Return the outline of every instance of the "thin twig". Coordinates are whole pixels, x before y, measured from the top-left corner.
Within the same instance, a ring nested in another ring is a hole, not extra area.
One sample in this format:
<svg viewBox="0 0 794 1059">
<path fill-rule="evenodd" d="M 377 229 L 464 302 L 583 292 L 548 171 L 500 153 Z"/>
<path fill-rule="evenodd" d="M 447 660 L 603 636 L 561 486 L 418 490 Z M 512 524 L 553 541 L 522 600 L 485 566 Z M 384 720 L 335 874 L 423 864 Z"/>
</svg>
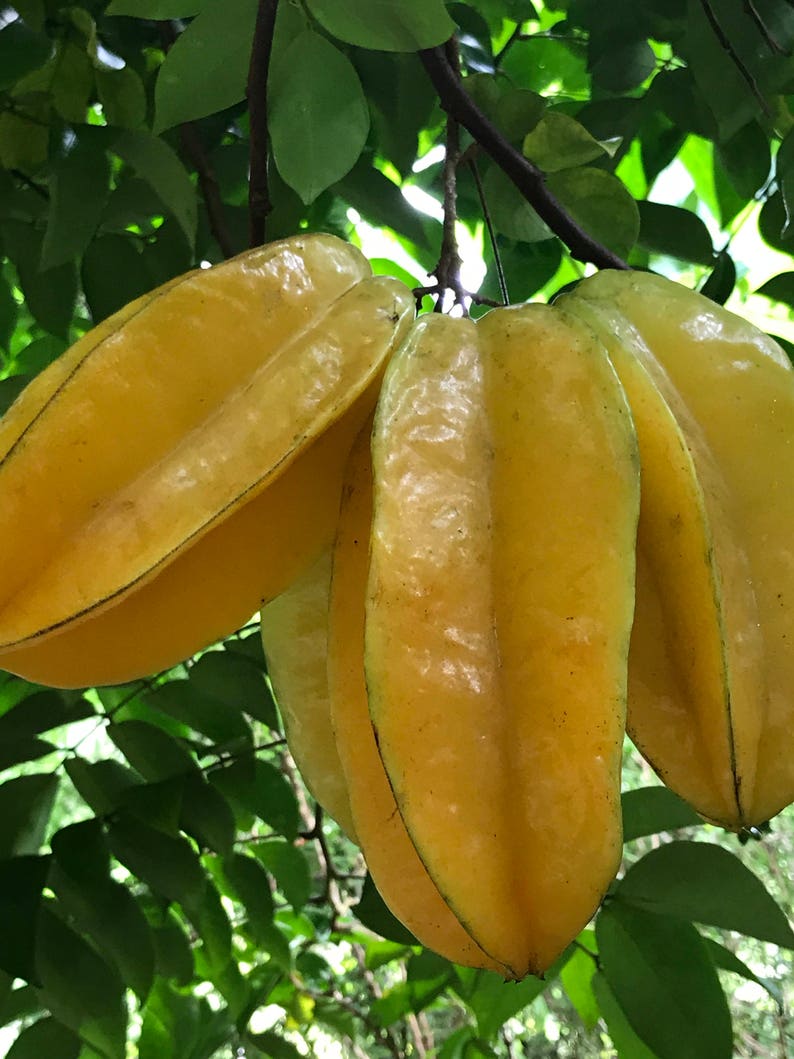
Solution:
<svg viewBox="0 0 794 1059">
<path fill-rule="evenodd" d="M 720 24 L 710 0 L 700 0 L 704 14 L 720 44 L 732 61 L 759 103 L 767 118 L 772 116 L 770 108 L 753 75 L 736 51 L 727 35 Z"/>
<path fill-rule="evenodd" d="M 743 0 L 743 6 L 745 11 L 755 24 L 757 29 L 771 51 L 781 55 L 785 55 L 790 54 L 775 38 L 771 33 L 766 25 L 752 0 Z"/>
<path fill-rule="evenodd" d="M 227 222 L 219 184 L 215 173 L 210 163 L 194 122 L 184 122 L 179 127 L 180 141 L 184 153 L 197 172 L 199 186 L 206 208 L 210 230 L 225 258 L 232 257 L 236 251 Z M 173 21 L 165 20 L 160 23 L 160 34 L 165 51 L 168 52 L 175 42 L 178 35 Z"/>
<path fill-rule="evenodd" d="M 269 142 L 267 118 L 267 88 L 278 0 L 259 0 L 247 82 L 247 93 L 250 129 L 249 227 L 249 243 L 251 247 L 260 245 L 265 241 L 266 219 L 272 209 L 268 177 L 268 162 Z"/>
<path fill-rule="evenodd" d="M 30 190 L 46 201 L 49 201 L 50 197 L 49 191 L 45 188 L 39 185 L 23 172 L 18 169 L 11 169 L 9 172 Z"/>
<path fill-rule="evenodd" d="M 523 23 L 517 23 L 511 35 L 502 47 L 494 56 L 494 68 L 498 69 L 501 63 L 515 42 L 521 38 Z"/>
<path fill-rule="evenodd" d="M 541 171 L 515 149 L 474 103 L 457 78 L 447 59 L 443 47 L 420 51 L 420 57 L 441 101 L 442 107 L 460 121 L 504 172 L 551 230 L 567 245 L 572 256 L 586 262 L 591 262 L 600 268 L 629 269 L 628 265 L 616 254 L 595 240 L 581 228 L 548 189 Z"/>
<path fill-rule="evenodd" d="M 483 186 L 475 160 L 472 156 L 469 164 L 476 186 L 485 224 L 492 250 L 497 278 L 503 305 L 509 305 L 509 298 L 505 275 L 496 236 Z"/>
</svg>

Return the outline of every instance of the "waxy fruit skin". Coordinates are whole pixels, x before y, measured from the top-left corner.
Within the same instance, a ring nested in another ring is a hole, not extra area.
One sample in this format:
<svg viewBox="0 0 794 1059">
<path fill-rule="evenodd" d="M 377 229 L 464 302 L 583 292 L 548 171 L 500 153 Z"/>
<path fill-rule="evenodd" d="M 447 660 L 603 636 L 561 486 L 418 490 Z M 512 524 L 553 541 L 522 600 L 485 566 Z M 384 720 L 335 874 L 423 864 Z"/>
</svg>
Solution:
<svg viewBox="0 0 794 1059">
<path fill-rule="evenodd" d="M 454 962 L 509 973 L 507 969 L 489 957 L 468 934 L 435 886 L 416 850 L 399 811 L 379 753 L 370 719 L 364 668 L 365 607 L 367 587 L 370 531 L 372 520 L 372 470 L 369 429 L 365 428 L 353 447 L 346 471 L 338 529 L 334 548 L 328 636 L 328 678 L 331 715 L 338 758 L 343 768 L 354 826 L 373 881 L 394 915 L 425 945 Z M 444 324 L 429 324 L 453 336 L 460 322 L 446 319 Z"/>
<path fill-rule="evenodd" d="M 0 423 L 0 666 L 47 684 L 75 686 L 122 682 L 166 668 L 239 627 L 263 604 L 283 590 L 330 541 L 337 512 L 342 470 L 351 444 L 373 406 L 384 365 L 414 316 L 409 290 L 395 280 L 374 276 L 360 251 L 329 235 L 302 235 L 253 250 L 209 270 L 198 270 L 165 285 L 92 330 L 25 390 Z"/>
<path fill-rule="evenodd" d="M 642 505 L 639 528 L 637 605 L 629 661 L 628 727 L 632 738 L 666 783 L 709 819 L 735 830 L 762 823 L 794 799 L 794 370 L 780 347 L 761 331 L 702 296 L 664 278 L 642 273 L 604 272 L 586 280 L 562 304 L 597 329 L 608 346 L 633 406 L 642 462 Z M 627 374 L 640 364 L 668 415 L 643 415 Z M 667 445 L 669 458 L 658 458 Z"/>
<path fill-rule="evenodd" d="M 486 954 L 514 978 L 545 970 L 590 919 L 619 866 L 621 854 L 620 771 L 625 712 L 627 658 L 634 599 L 635 538 L 639 503 L 639 468 L 633 424 L 622 388 L 602 345 L 585 325 L 557 309 L 534 305 L 493 311 L 479 322 L 422 317 L 389 365 L 377 409 L 372 444 L 374 499 L 366 606 L 365 669 L 372 726 L 402 820 L 430 877 L 466 931 Z"/>
<path fill-rule="evenodd" d="M 340 825 L 351 840 L 357 841 L 350 805 L 349 796 L 332 726 L 327 666 L 328 646 L 328 620 L 332 551 L 328 547 L 313 564 L 282 593 L 261 610 L 261 631 L 268 672 L 281 715 L 290 752 L 309 790 L 316 800 Z"/>
</svg>

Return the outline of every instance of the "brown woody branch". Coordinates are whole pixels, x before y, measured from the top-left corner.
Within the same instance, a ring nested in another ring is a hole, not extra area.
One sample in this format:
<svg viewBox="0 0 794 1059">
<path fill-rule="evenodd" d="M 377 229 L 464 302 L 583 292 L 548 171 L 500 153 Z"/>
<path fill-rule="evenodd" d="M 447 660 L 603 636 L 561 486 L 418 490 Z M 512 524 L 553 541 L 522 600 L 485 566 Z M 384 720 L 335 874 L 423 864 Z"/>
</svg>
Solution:
<svg viewBox="0 0 794 1059">
<path fill-rule="evenodd" d="M 218 180 L 210 163 L 194 122 L 184 122 L 179 127 L 180 140 L 183 153 L 197 171 L 199 188 L 205 204 L 210 230 L 225 258 L 233 256 L 236 251 L 227 222 Z M 177 33 L 172 21 L 162 21 L 160 25 L 160 33 L 166 53 L 177 39 Z"/>
<path fill-rule="evenodd" d="M 592 238 L 569 214 L 548 188 L 542 172 L 511 145 L 497 128 L 480 110 L 466 92 L 448 61 L 443 46 L 419 52 L 421 59 L 439 97 L 443 109 L 463 125 L 504 172 L 551 230 L 567 245 L 572 256 L 582 261 L 591 262 L 600 268 L 629 269 L 628 265 L 616 254 Z"/>
<path fill-rule="evenodd" d="M 247 84 L 250 131 L 249 224 L 249 244 L 252 248 L 265 242 L 266 220 L 272 209 L 268 177 L 268 164 L 269 142 L 267 118 L 267 97 L 268 79 L 275 27 L 278 0 L 259 0 Z"/>
</svg>

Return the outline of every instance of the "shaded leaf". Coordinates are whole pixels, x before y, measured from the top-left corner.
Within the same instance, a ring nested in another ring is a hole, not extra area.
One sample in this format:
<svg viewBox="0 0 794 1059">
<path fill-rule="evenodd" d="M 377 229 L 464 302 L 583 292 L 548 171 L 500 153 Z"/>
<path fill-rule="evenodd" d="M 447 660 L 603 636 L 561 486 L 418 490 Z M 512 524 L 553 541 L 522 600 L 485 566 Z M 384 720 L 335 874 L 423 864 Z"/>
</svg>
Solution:
<svg viewBox="0 0 794 1059">
<path fill-rule="evenodd" d="M 656 55 L 646 39 L 618 42 L 609 50 L 602 53 L 592 65 L 593 80 L 598 86 L 611 92 L 627 92 L 639 86 L 656 70 Z"/>
<path fill-rule="evenodd" d="M 251 933 L 256 940 L 262 939 L 265 944 L 270 936 L 270 928 L 272 924 L 274 908 L 269 879 L 265 870 L 257 860 L 244 854 L 234 853 L 223 861 L 223 872 L 240 901 L 245 907 L 248 914 L 248 923 Z"/>
<path fill-rule="evenodd" d="M 548 178 L 548 187 L 571 215 L 589 235 L 618 254 L 625 257 L 636 242 L 640 228 L 638 205 L 620 180 L 604 170 L 586 166 L 582 166 L 552 174 Z"/>
<path fill-rule="evenodd" d="M 9 780 L 0 785 L 0 859 L 36 854 L 44 841 L 59 782 L 58 776 L 50 774 L 37 774 Z"/>
<path fill-rule="evenodd" d="M 107 730 L 109 736 L 131 765 L 146 779 L 154 781 L 164 780 L 172 777 L 185 775 L 196 769 L 195 761 L 189 752 L 178 742 L 159 728 L 144 721 L 131 720 L 109 725 Z"/>
<path fill-rule="evenodd" d="M 170 899 L 190 905 L 200 899 L 205 882 L 205 877 L 196 854 L 184 838 L 169 836 L 136 820 L 127 814 L 120 815 L 109 824 L 109 838 L 111 850 L 118 860 L 156 892 Z"/>
<path fill-rule="evenodd" d="M 57 162 L 50 177 L 51 199 L 48 223 L 43 242 L 41 265 L 43 269 L 56 267 L 80 257 L 96 231 L 106 201 L 109 195 L 110 165 L 103 140 L 81 133 L 72 149 Z"/>
<path fill-rule="evenodd" d="M 764 283 L 756 292 L 776 301 L 784 303 L 794 309 L 794 272 L 785 272 L 773 277 Z"/>
<path fill-rule="evenodd" d="M 0 968 L 13 977 L 20 977 L 33 982 L 37 981 L 34 959 L 35 939 L 42 892 L 49 870 L 49 857 L 24 856 L 0 860 Z"/>
<path fill-rule="evenodd" d="M 94 716 L 96 710 L 85 697 L 67 698 L 58 691 L 41 689 L 26 697 L 15 706 L 0 717 L 0 744 L 10 740 L 37 735 L 55 728 Z"/>
<path fill-rule="evenodd" d="M 224 0 L 220 3 L 204 4 L 196 17 L 178 37 L 168 52 L 158 74 L 155 91 L 156 113 L 154 131 L 159 132 L 181 123 L 226 109 L 244 98 L 258 0 Z"/>
<path fill-rule="evenodd" d="M 379 0 L 376 18 L 356 0 L 306 0 L 310 12 L 326 30 L 340 40 L 372 50 L 412 52 L 441 44 L 453 34 L 455 27 L 440 0 Z"/>
<path fill-rule="evenodd" d="M 41 739 L 29 738 L 13 738 L 0 744 L 0 772 L 15 765 L 39 759 L 58 750 L 53 744 Z"/>
<path fill-rule="evenodd" d="M 794 935 L 785 916 L 760 880 L 732 853 L 720 846 L 703 842 L 671 842 L 651 851 L 633 865 L 618 884 L 616 892 L 620 900 L 642 909 L 735 931 L 788 948 L 794 948 Z"/>
<path fill-rule="evenodd" d="M 250 762 L 241 761 L 212 771 L 208 778 L 225 796 L 245 810 L 257 816 L 287 838 L 294 838 L 297 834 L 300 822 L 298 809 L 294 794 L 287 780 L 276 767 L 266 762 L 257 760 Z"/>
<path fill-rule="evenodd" d="M 488 171 L 483 182 L 485 198 L 488 204 L 493 224 L 498 231 L 512 239 L 532 243 L 553 238 L 553 233 L 502 170 L 492 165 Z"/>
<path fill-rule="evenodd" d="M 195 774 L 187 778 L 184 783 L 181 810 L 181 826 L 188 833 L 202 846 L 209 848 L 222 855 L 230 854 L 236 835 L 234 815 L 228 804 L 216 788 L 207 783 L 202 776 Z"/>
<path fill-rule="evenodd" d="M 733 137 L 715 146 L 715 157 L 718 158 L 739 195 L 746 200 L 752 198 L 765 183 L 769 175 L 771 164 L 770 148 L 768 139 L 758 122 L 750 122 L 738 131 Z"/>
<path fill-rule="evenodd" d="M 98 96 L 108 124 L 124 128 L 135 128 L 143 124 L 146 114 L 146 92 L 140 76 L 128 65 L 121 69 L 98 68 L 95 72 Z"/>
<path fill-rule="evenodd" d="M 6 25 L 0 32 L 0 90 L 6 90 L 15 84 L 21 77 L 45 64 L 52 54 L 52 43 L 46 35 L 36 32 L 19 19 Z"/>
<path fill-rule="evenodd" d="M 215 973 L 225 969 L 231 958 L 232 932 L 229 920 L 218 893 L 214 886 L 207 879 L 199 898 L 190 900 L 186 909 L 187 916 L 197 931 L 203 944 L 202 955 L 212 970 L 214 979 Z"/>
<path fill-rule="evenodd" d="M 624 843 L 644 836 L 689 826 L 700 825 L 704 822 L 693 809 L 676 794 L 664 786 L 653 786 L 624 792 L 621 799 L 623 816 L 623 833 Z"/>
<path fill-rule="evenodd" d="M 304 853 L 287 841 L 274 839 L 253 844 L 252 851 L 274 877 L 279 888 L 295 911 L 300 910 L 308 901 L 311 891 L 311 877 L 308 860 Z"/>
<path fill-rule="evenodd" d="M 767 991 L 782 1012 L 783 1006 L 783 999 L 781 991 L 777 984 L 766 978 L 759 977 L 733 952 L 715 940 L 706 937 L 705 942 L 710 955 L 718 968 L 731 972 L 757 984 Z"/>
<path fill-rule="evenodd" d="M 703 940 L 691 923 L 644 911 L 620 901 L 612 901 L 601 910 L 596 922 L 596 931 L 602 970 L 619 1005 L 636 1034 L 661 1059 L 731 1059 L 733 1048 L 730 1013 L 714 967 Z"/>
<path fill-rule="evenodd" d="M 362 159 L 336 186 L 336 190 L 370 223 L 391 228 L 407 238 L 419 247 L 429 248 L 429 241 L 423 225 L 423 220 L 402 194 L 401 189 L 368 162 Z"/>
<path fill-rule="evenodd" d="M 584 931 L 578 940 L 584 948 L 576 947 L 560 971 L 561 982 L 568 996 L 587 1030 L 592 1031 L 595 1027 L 600 1016 L 600 1011 L 593 989 L 593 977 L 597 968 L 597 957 L 595 953 L 595 936 L 593 931 Z"/>
<path fill-rule="evenodd" d="M 724 305 L 732 293 L 736 283 L 737 272 L 733 259 L 726 251 L 722 251 L 718 255 L 713 269 L 700 289 L 700 293 L 709 298 L 717 304 Z"/>
<path fill-rule="evenodd" d="M 246 1039 L 246 1044 L 254 1048 L 256 1052 L 272 1059 L 300 1059 L 302 1054 L 295 1046 L 273 1031 L 267 1031 L 262 1033 L 250 1034 Z"/>
<path fill-rule="evenodd" d="M 167 911 L 164 924 L 152 926 L 155 951 L 155 965 L 157 973 L 164 977 L 171 978 L 178 986 L 185 986 L 192 980 L 194 968 L 192 949 L 188 937 L 173 911 Z"/>
<path fill-rule="evenodd" d="M 352 167 L 361 153 L 369 128 L 369 112 L 358 76 L 349 59 L 325 38 L 306 28 L 292 42 L 278 62 L 271 70 L 269 92 L 269 128 L 276 165 L 284 181 L 298 192 L 304 203 L 312 203 L 321 192 L 343 177 Z"/>
<path fill-rule="evenodd" d="M 111 0 L 106 10 L 106 15 L 123 15 L 145 19 L 160 20 L 186 18 L 197 14 L 202 5 L 202 0 Z"/>
<path fill-rule="evenodd" d="M 229 650 L 207 652 L 191 667 L 189 681 L 192 688 L 213 701 L 215 714 L 221 713 L 225 727 L 215 738 L 234 738 L 251 733 L 239 714 L 243 712 L 277 729 L 276 716 L 271 692 L 262 670 L 253 662 Z"/>
<path fill-rule="evenodd" d="M 371 876 L 367 874 L 364 883 L 360 900 L 354 908 L 355 915 L 362 924 L 382 937 L 401 944 L 412 945 L 419 944 L 413 935 L 389 910 L 376 888 Z"/>
<path fill-rule="evenodd" d="M 640 231 L 638 241 L 640 246 L 655 253 L 671 256 L 682 260 L 709 265 L 713 264 L 714 252 L 711 237 L 703 221 L 695 214 L 679 207 L 642 200 L 638 204 L 640 215 Z"/>
<path fill-rule="evenodd" d="M 139 1047 L 139 1059 L 179 1059 L 193 1055 L 200 1038 L 200 1004 L 196 997 L 178 993 L 167 981 L 157 981 L 144 1010 Z"/>
<path fill-rule="evenodd" d="M 4 221 L 2 231 L 5 247 L 17 270 L 21 287 L 29 310 L 45 330 L 60 337 L 67 337 L 77 297 L 77 272 L 73 263 L 64 264 L 52 269 L 42 270 L 40 266 L 43 234 L 30 225 L 17 221 Z"/>
<path fill-rule="evenodd" d="M 89 244 L 83 255 L 81 269 L 82 284 L 94 324 L 100 322 L 127 304 L 149 291 L 153 284 L 143 257 L 131 237 L 111 234 L 98 237 Z"/>
<path fill-rule="evenodd" d="M 165 207 L 178 222 L 188 242 L 192 246 L 195 238 L 197 215 L 196 191 L 184 166 L 172 148 L 163 140 L 144 131 L 128 130 L 119 135 L 113 142 L 113 150 L 144 180 L 151 186 Z"/>
<path fill-rule="evenodd" d="M 115 970 L 107 963 L 76 933 L 67 926 L 47 907 L 42 907 L 37 935 L 36 965 L 41 981 L 41 996 L 55 1017 L 79 1035 L 108 1059 L 125 1059 L 126 1015 L 123 1003 L 123 982 Z"/>
<path fill-rule="evenodd" d="M 80 1038 L 69 1029 L 51 1017 L 45 1017 L 22 1030 L 6 1055 L 6 1059 L 78 1059 L 82 1046 Z"/>
<path fill-rule="evenodd" d="M 637 1035 L 622 1010 L 603 973 L 599 970 L 592 979 L 593 992 L 615 1048 L 620 1059 L 658 1059 L 654 1052 L 649 1049 Z"/>
<path fill-rule="evenodd" d="M 506 1020 L 517 1015 L 541 994 L 556 975 L 555 968 L 545 980 L 531 975 L 516 983 L 506 982 L 498 975 L 493 972 L 485 971 L 477 972 L 476 982 L 465 998 L 467 1004 L 471 1009 L 477 1020 L 478 1034 L 487 1041 L 495 1039 Z"/>
<path fill-rule="evenodd" d="M 80 795 L 93 811 L 99 815 L 103 815 L 112 811 L 119 805 L 123 792 L 140 782 L 138 776 L 119 762 L 112 760 L 106 760 L 92 763 L 76 756 L 67 760 L 64 766 L 69 778 Z"/>
</svg>

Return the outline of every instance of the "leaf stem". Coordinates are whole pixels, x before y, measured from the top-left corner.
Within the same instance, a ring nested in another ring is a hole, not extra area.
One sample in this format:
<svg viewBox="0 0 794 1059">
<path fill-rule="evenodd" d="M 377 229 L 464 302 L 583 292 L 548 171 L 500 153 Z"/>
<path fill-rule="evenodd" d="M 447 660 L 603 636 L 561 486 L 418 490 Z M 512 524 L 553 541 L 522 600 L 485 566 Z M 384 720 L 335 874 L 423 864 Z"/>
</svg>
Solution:
<svg viewBox="0 0 794 1059">
<path fill-rule="evenodd" d="M 266 219 L 272 209 L 268 177 L 268 164 L 269 142 L 267 119 L 267 86 L 275 26 L 278 0 L 259 0 L 247 82 L 247 96 L 249 109 L 250 131 L 249 222 L 249 246 L 254 247 L 265 243 Z"/>
<path fill-rule="evenodd" d="M 600 267 L 626 270 L 630 267 L 616 254 L 592 238 L 570 215 L 548 189 L 542 172 L 512 146 L 470 98 L 448 61 L 443 46 L 418 52 L 420 57 L 440 99 L 443 109 L 457 119 L 472 135 L 508 177 L 554 233 L 565 243 L 573 257 Z"/>
</svg>

